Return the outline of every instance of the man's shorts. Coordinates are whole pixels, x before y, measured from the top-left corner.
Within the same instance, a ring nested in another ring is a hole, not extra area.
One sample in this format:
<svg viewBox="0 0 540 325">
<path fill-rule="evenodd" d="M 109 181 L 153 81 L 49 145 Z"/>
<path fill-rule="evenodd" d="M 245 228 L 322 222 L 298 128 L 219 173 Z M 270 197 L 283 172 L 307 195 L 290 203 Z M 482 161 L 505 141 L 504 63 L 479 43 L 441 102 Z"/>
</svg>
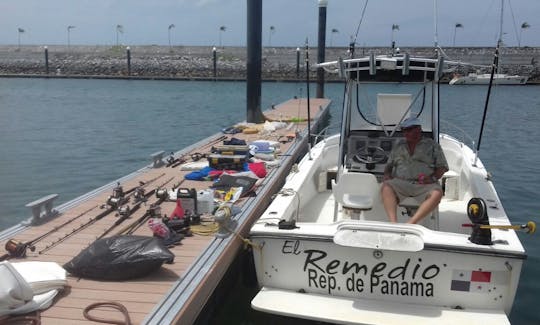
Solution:
<svg viewBox="0 0 540 325">
<path fill-rule="evenodd" d="M 430 192 L 434 190 L 438 190 L 442 192 L 442 187 L 438 182 L 430 184 L 424 184 L 414 183 L 403 179 L 394 178 L 384 182 L 392 187 L 398 198 L 398 202 L 402 201 L 406 198 L 411 197 L 420 203 L 424 201 L 428 196 Z"/>
</svg>

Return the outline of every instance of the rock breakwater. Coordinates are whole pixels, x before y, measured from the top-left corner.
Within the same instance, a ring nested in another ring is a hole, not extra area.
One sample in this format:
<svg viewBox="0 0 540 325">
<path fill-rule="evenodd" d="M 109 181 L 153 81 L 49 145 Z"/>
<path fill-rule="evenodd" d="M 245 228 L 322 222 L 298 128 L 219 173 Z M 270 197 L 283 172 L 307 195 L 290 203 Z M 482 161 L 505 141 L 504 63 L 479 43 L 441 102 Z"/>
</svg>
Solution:
<svg viewBox="0 0 540 325">
<path fill-rule="evenodd" d="M 212 47 L 198 46 L 131 46 L 129 50 L 129 65 L 127 48 L 122 46 L 54 46 L 44 47 L 27 45 L 19 47 L 15 46 L 0 46 L 0 76 L 21 76 L 92 78 L 151 78 L 244 80 L 246 76 L 246 49 L 242 47 L 227 47 L 216 49 L 214 66 L 214 55 Z M 263 48 L 262 57 L 262 79 L 267 80 L 296 80 L 305 78 L 305 50 L 288 47 Z M 524 47 L 520 48 L 504 48 L 501 52 L 501 73 L 529 75 L 531 84 L 540 82 L 540 48 Z M 449 48 L 444 50 L 447 57 L 452 60 L 469 63 L 473 65 L 460 65 L 454 72 L 464 74 L 471 72 L 488 72 L 493 59 L 494 48 Z M 347 48 L 332 47 L 326 50 L 326 60 L 334 60 L 340 57 L 348 57 Z M 401 47 L 401 53 L 407 52 L 412 55 L 434 55 L 433 48 L 411 47 Z M 389 54 L 389 48 L 375 47 L 377 48 L 357 48 L 357 53 Z M 316 58 L 316 47 L 310 50 L 310 58 Z M 326 80 L 336 80 L 338 76 L 327 74 Z M 448 73 L 444 79 L 448 79 L 452 76 Z"/>
</svg>

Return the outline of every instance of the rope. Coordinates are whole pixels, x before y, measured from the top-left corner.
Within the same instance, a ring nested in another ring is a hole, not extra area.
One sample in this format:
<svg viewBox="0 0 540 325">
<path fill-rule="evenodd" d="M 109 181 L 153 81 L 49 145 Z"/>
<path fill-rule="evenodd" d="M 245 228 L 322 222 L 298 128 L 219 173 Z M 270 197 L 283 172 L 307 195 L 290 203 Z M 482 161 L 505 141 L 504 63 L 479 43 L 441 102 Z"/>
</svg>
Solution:
<svg viewBox="0 0 540 325">
<path fill-rule="evenodd" d="M 190 225 L 190 229 L 192 233 L 204 236 L 209 236 L 214 234 L 219 230 L 219 226 L 218 223 L 217 223 L 212 220 L 208 220 L 202 221 L 201 219 L 201 223 L 198 225 Z"/>
<path fill-rule="evenodd" d="M 86 307 L 83 312 L 84 317 L 89 320 L 97 322 L 104 323 L 123 325 L 132 325 L 127 308 L 120 303 L 116 302 L 109 301 L 111 302 L 100 302 L 91 304 Z M 89 311 L 94 309 L 98 307 L 109 307 L 117 310 L 121 312 L 124 317 L 123 321 L 111 319 L 107 319 L 94 316 L 90 315 Z"/>
<path fill-rule="evenodd" d="M 39 311 L 35 311 L 34 314 L 36 315 L 32 315 L 8 316 L 1 316 L 0 319 L 0 325 L 17 324 L 25 324 L 40 325 L 41 323 L 41 316 Z"/>
</svg>

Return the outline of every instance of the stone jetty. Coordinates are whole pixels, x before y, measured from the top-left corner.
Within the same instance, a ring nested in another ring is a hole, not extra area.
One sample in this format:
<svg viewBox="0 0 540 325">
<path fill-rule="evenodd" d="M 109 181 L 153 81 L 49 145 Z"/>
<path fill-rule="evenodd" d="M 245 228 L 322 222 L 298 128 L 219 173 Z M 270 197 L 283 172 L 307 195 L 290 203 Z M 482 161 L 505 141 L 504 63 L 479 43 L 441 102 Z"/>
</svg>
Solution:
<svg viewBox="0 0 540 325">
<path fill-rule="evenodd" d="M 175 79 L 200 79 L 245 80 L 246 74 L 246 47 L 226 47 L 214 49 L 208 46 L 129 46 L 129 54 L 126 46 L 47 46 L 0 46 L 0 76 L 7 77 L 106 78 Z M 262 80 L 292 80 L 305 79 L 305 49 L 288 47 L 265 47 L 262 51 Z M 540 83 L 540 47 L 510 47 L 501 49 L 501 73 L 529 75 L 529 83 Z M 478 47 L 453 47 L 443 49 L 447 59 L 473 64 L 458 66 L 454 72 L 464 74 L 471 72 L 489 72 L 493 60 L 494 48 Z M 414 55 L 435 55 L 434 49 L 430 47 L 401 47 L 399 52 Z M 340 57 L 349 58 L 348 48 L 334 47 L 326 49 L 326 60 L 334 60 Z M 357 55 L 371 53 L 378 54 L 389 54 L 391 50 L 384 47 L 356 48 Z M 317 48 L 311 48 L 309 54 L 311 64 L 316 62 Z M 337 76 L 327 74 L 326 81 L 336 80 Z M 452 74 L 447 74 L 444 80 L 449 80 Z M 311 76 L 315 79 L 314 69 Z"/>
</svg>

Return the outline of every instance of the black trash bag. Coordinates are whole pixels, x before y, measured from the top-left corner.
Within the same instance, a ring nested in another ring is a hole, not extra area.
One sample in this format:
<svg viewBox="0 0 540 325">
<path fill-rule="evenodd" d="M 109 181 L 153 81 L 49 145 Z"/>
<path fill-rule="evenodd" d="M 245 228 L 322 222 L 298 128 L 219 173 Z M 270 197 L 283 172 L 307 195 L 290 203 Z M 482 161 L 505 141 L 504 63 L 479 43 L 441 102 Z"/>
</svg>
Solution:
<svg viewBox="0 0 540 325">
<path fill-rule="evenodd" d="M 73 275 L 84 278 L 103 280 L 125 280 L 144 276 L 160 268 L 163 263 L 171 263 L 174 259 L 174 254 L 163 244 L 162 240 L 154 237 L 126 235 L 121 235 L 97 240 L 70 261 L 63 265 L 64 269 Z"/>
</svg>

